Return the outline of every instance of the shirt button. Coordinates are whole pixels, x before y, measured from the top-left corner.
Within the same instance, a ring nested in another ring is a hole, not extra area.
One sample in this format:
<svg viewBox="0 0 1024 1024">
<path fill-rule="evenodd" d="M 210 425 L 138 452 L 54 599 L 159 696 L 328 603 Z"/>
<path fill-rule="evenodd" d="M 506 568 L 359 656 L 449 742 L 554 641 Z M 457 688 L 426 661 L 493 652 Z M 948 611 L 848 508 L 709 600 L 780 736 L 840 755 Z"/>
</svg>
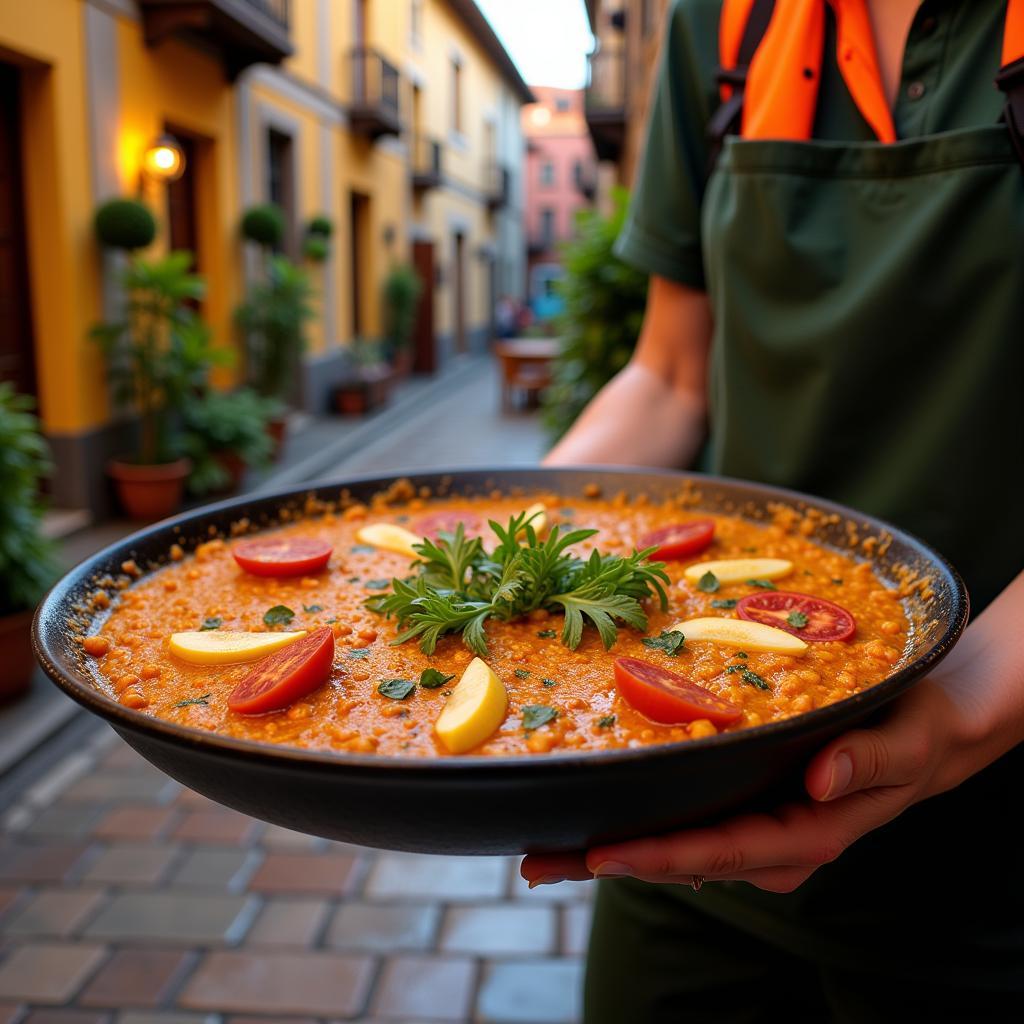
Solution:
<svg viewBox="0 0 1024 1024">
<path fill-rule="evenodd" d="M 910 100 L 915 101 L 920 100 L 925 94 L 926 88 L 923 82 L 919 81 L 914 81 L 907 86 L 907 95 Z"/>
</svg>

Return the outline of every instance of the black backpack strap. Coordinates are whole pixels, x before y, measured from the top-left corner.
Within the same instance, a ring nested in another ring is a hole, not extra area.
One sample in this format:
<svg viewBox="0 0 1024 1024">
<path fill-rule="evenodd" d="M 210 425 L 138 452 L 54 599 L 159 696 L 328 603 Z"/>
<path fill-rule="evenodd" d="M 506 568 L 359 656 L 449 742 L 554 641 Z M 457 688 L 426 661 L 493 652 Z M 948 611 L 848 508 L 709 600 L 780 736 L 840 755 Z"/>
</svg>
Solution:
<svg viewBox="0 0 1024 1024">
<path fill-rule="evenodd" d="M 1002 118 L 1005 122 L 1019 160 L 1024 168 L 1024 56 L 1001 68 L 995 79 L 996 85 L 1007 96 Z"/>
<path fill-rule="evenodd" d="M 736 67 L 732 69 L 719 68 L 716 79 L 719 85 L 728 85 L 732 87 L 732 95 L 714 111 L 708 123 L 707 132 L 710 147 L 708 174 L 713 170 L 727 135 L 738 133 L 741 122 L 745 88 L 750 64 L 766 32 L 775 8 L 775 0 L 754 0 L 738 53 Z"/>
</svg>

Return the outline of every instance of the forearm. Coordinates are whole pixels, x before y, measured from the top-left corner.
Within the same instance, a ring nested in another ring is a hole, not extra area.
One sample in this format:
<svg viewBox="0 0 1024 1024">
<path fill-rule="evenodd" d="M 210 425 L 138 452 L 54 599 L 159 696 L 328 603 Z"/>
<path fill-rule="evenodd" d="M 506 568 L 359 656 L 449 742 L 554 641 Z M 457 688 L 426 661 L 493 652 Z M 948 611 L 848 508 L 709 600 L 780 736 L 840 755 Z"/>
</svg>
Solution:
<svg viewBox="0 0 1024 1024">
<path fill-rule="evenodd" d="M 658 374 L 634 360 L 595 397 L 568 433 L 544 459 L 546 465 L 600 464 L 643 465 L 676 468 L 689 465 L 697 454 L 705 433 L 705 405 L 702 397 L 675 389 Z"/>
</svg>

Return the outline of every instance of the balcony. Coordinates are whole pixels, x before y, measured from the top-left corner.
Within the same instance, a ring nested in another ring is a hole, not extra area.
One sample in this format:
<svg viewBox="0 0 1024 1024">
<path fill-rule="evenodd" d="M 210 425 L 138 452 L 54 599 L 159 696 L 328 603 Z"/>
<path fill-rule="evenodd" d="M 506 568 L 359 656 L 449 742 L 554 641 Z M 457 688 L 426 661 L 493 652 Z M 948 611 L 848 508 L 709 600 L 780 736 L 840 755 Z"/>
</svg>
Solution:
<svg viewBox="0 0 1024 1024">
<path fill-rule="evenodd" d="M 415 135 L 412 145 L 411 174 L 413 190 L 424 191 L 440 187 L 443 183 L 443 147 L 441 142 L 426 136 Z"/>
<path fill-rule="evenodd" d="M 527 244 L 528 254 L 533 257 L 554 251 L 557 245 L 552 229 L 545 230 L 543 228 L 539 230 L 533 230 L 528 233 Z"/>
<path fill-rule="evenodd" d="M 614 161 L 620 157 L 625 140 L 627 105 L 625 50 L 600 50 L 588 55 L 589 75 L 585 96 L 585 116 L 599 159 Z"/>
<path fill-rule="evenodd" d="M 485 183 L 484 190 L 486 202 L 489 210 L 493 212 L 508 205 L 511 197 L 511 173 L 508 167 L 499 163 L 489 163 L 485 170 Z"/>
<path fill-rule="evenodd" d="M 289 32 L 289 0 L 139 0 L 146 44 L 152 47 L 172 36 L 194 41 L 204 49 L 213 50 L 218 56 L 229 79 L 233 81 L 247 67 L 256 63 L 278 64 L 293 52 Z"/>
<path fill-rule="evenodd" d="M 352 99 L 349 112 L 351 130 L 373 141 L 388 135 L 399 135 L 401 131 L 400 103 L 401 77 L 399 70 L 377 51 L 370 48 L 356 48 L 351 54 L 352 86 Z"/>
<path fill-rule="evenodd" d="M 587 166 L 577 166 L 574 171 L 573 179 L 575 188 L 587 201 L 592 202 L 595 198 L 597 191 L 597 182 L 595 168 Z"/>
</svg>

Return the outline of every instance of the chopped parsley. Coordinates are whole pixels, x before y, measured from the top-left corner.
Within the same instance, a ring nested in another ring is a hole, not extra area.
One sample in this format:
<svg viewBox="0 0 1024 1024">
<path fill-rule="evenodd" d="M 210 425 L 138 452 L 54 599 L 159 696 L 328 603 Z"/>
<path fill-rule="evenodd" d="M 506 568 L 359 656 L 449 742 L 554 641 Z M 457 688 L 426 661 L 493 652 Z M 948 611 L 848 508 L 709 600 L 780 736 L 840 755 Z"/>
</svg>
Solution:
<svg viewBox="0 0 1024 1024">
<path fill-rule="evenodd" d="M 716 599 L 711 602 L 711 607 L 718 609 L 723 609 L 727 610 L 734 609 L 738 603 L 738 599 Z"/>
<path fill-rule="evenodd" d="M 364 585 L 366 589 L 375 590 L 385 590 L 391 585 L 391 581 L 387 579 L 372 579 L 367 581 L 366 581 Z"/>
<path fill-rule="evenodd" d="M 539 631 L 536 634 L 538 638 L 547 639 L 554 639 L 557 635 L 557 631 L 550 629 Z"/>
<path fill-rule="evenodd" d="M 742 659 L 748 659 L 748 654 L 743 651 L 737 651 L 734 655 L 734 657 Z"/>
<path fill-rule="evenodd" d="M 546 677 L 543 677 L 541 681 L 543 686 L 547 688 L 551 688 L 558 685 L 557 681 Z"/>
<path fill-rule="evenodd" d="M 351 547 L 350 552 L 357 554 L 370 554 L 374 553 L 376 549 L 371 545 L 358 544 Z"/>
<path fill-rule="evenodd" d="M 744 667 L 740 671 L 741 678 L 744 682 L 761 690 L 766 691 L 770 691 L 772 686 L 762 677 L 748 668 Z"/>
<path fill-rule="evenodd" d="M 717 577 L 710 570 L 701 576 L 697 583 L 697 589 L 706 593 L 713 593 L 719 590 L 720 583 Z"/>
<path fill-rule="evenodd" d="M 744 581 L 749 585 L 768 590 L 776 590 L 777 588 L 771 580 L 760 578 L 754 578 Z"/>
<path fill-rule="evenodd" d="M 200 631 L 210 631 L 217 630 L 223 623 L 223 619 L 219 617 L 209 617 L 205 619 L 200 627 Z"/>
<path fill-rule="evenodd" d="M 554 708 L 544 705 L 531 705 L 523 707 L 523 726 L 526 731 L 534 730 L 557 718 L 558 713 Z"/>
<path fill-rule="evenodd" d="M 670 656 L 677 656 L 679 651 L 683 649 L 685 638 L 683 634 L 677 630 L 665 630 L 657 637 L 644 637 L 641 641 L 643 645 L 652 649 L 659 650 Z"/>
<path fill-rule="evenodd" d="M 613 727 L 617 720 L 617 716 L 613 714 L 600 717 L 597 722 L 598 728 L 604 729 Z"/>
<path fill-rule="evenodd" d="M 379 684 L 377 689 L 380 694 L 385 697 L 396 700 L 403 700 L 409 697 L 416 687 L 416 683 L 412 680 L 400 679 L 386 679 Z"/>
<path fill-rule="evenodd" d="M 183 707 L 195 705 L 199 705 L 208 706 L 208 700 L 212 695 L 208 693 L 199 697 L 187 699 L 179 702 L 174 707 Z"/>
<path fill-rule="evenodd" d="M 362 660 L 367 658 L 371 653 L 369 648 L 350 648 L 346 653 L 349 658 L 355 660 Z"/>
<path fill-rule="evenodd" d="M 809 620 L 807 615 L 799 611 L 794 610 L 789 613 L 786 620 L 788 625 L 797 629 L 802 629 L 807 626 Z"/>
<path fill-rule="evenodd" d="M 531 675 L 530 671 L 522 668 L 518 668 L 514 670 L 514 674 L 517 678 L 522 679 L 526 679 Z"/>
<path fill-rule="evenodd" d="M 323 607 L 317 604 L 310 605 L 303 605 L 304 612 L 311 614 L 317 613 L 323 611 Z"/>
<path fill-rule="evenodd" d="M 419 682 L 420 686 L 427 689 L 438 689 L 454 678 L 454 674 L 446 675 L 434 668 L 427 668 L 422 673 Z"/>
<path fill-rule="evenodd" d="M 295 615 L 294 611 L 286 606 L 282 605 L 278 605 L 269 609 L 263 616 L 263 622 L 268 626 L 287 625 L 291 622 Z"/>
</svg>

